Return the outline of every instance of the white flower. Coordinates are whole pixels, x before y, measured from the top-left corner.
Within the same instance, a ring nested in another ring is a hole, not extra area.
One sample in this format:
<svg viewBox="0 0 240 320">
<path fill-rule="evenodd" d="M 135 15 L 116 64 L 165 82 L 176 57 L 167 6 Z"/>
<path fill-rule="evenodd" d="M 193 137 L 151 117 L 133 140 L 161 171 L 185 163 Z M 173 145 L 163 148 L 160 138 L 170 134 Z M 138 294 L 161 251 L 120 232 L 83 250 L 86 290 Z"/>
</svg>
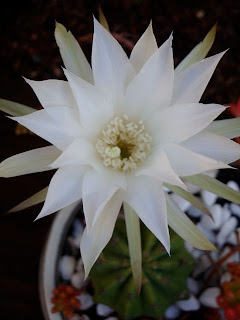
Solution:
<svg viewBox="0 0 240 320">
<path fill-rule="evenodd" d="M 86 222 L 86 227 L 81 242 L 81 252 L 87 274 L 103 249 L 111 238 L 115 223 L 122 203 L 126 202 L 133 208 L 146 226 L 150 229 L 169 252 L 170 246 L 168 224 L 185 239 L 191 240 L 192 235 L 183 229 L 191 223 L 189 219 L 181 213 L 176 217 L 170 212 L 168 217 L 165 195 L 162 186 L 164 182 L 187 189 L 181 178 L 220 168 L 227 168 L 229 164 L 240 157 L 240 147 L 231 140 L 208 131 L 208 127 L 215 118 L 224 111 L 226 107 L 216 104 L 203 105 L 199 101 L 219 61 L 224 53 L 220 53 L 193 64 L 179 73 L 174 74 L 172 47 L 172 36 L 158 49 L 151 24 L 135 46 L 129 59 L 117 41 L 94 19 L 94 35 L 92 53 L 92 70 L 76 41 L 61 25 L 57 25 L 56 38 L 66 67 L 65 74 L 68 82 L 58 80 L 36 81 L 26 80 L 34 90 L 44 109 L 25 116 L 12 118 L 53 145 L 28 152 L 7 159 L 1 164 L 0 173 L 4 177 L 48 170 L 57 169 L 50 183 L 45 203 L 38 217 L 41 218 L 82 199 Z M 193 239 L 191 243 L 201 249 L 212 249 L 211 244 L 205 240 L 197 244 Z M 67 36 L 68 48 L 64 40 Z"/>
</svg>

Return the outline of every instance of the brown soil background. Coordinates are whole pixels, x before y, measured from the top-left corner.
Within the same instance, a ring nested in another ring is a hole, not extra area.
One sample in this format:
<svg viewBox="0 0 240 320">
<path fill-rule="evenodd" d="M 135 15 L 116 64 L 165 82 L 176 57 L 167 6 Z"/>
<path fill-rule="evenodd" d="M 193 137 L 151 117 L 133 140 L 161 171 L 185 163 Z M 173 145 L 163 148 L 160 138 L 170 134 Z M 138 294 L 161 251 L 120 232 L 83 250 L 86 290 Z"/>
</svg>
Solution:
<svg viewBox="0 0 240 320">
<path fill-rule="evenodd" d="M 224 50 L 230 48 L 220 63 L 201 101 L 227 104 L 236 102 L 239 96 L 239 71 L 240 67 L 238 30 L 240 14 L 240 2 L 236 0 L 183 1 L 151 0 L 107 0 L 101 2 L 112 31 L 124 39 L 123 46 L 129 54 L 132 43 L 134 44 L 152 19 L 154 30 L 158 43 L 161 44 L 174 29 L 174 53 L 176 65 L 201 40 L 212 26 L 218 21 L 217 38 L 210 54 L 214 54 Z M 63 65 L 54 38 L 54 28 L 55 20 L 65 25 L 76 37 L 80 42 L 89 59 L 91 54 L 92 26 L 92 14 L 97 15 L 98 1 L 56 0 L 43 1 L 39 0 L 13 2 L 9 0 L 0 4 L 0 37 L 1 41 L 0 54 L 0 97 L 22 103 L 34 107 L 38 107 L 39 103 L 28 85 L 23 81 L 22 76 L 32 79 L 41 80 L 52 78 L 63 78 L 61 67 Z M 0 217 L 0 319 L 37 320 L 43 320 L 38 294 L 38 272 L 40 255 L 50 225 L 54 215 L 32 223 L 42 206 L 37 206 L 23 212 Z M 48 172 L 8 179 L 0 179 L 1 193 L 1 214 L 48 184 L 53 173 Z M 45 145 L 47 143 L 35 136 L 15 135 L 15 124 L 1 113 L 0 118 L 1 147 L 0 161 L 14 154 Z"/>
</svg>

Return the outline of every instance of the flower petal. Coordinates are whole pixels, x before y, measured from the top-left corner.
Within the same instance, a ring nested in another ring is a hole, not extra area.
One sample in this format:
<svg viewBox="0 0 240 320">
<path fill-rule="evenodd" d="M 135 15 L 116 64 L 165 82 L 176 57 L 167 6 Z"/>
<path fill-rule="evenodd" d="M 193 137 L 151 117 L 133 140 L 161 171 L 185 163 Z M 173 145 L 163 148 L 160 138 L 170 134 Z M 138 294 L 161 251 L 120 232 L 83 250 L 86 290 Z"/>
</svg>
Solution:
<svg viewBox="0 0 240 320">
<path fill-rule="evenodd" d="M 79 110 L 80 116 L 80 120 L 83 127 L 88 128 L 90 127 L 92 130 L 96 131 L 109 119 L 113 117 L 113 108 L 111 104 L 105 98 L 103 94 L 99 89 L 68 71 L 64 70 L 66 76 L 69 82 Z"/>
<path fill-rule="evenodd" d="M 183 104 L 175 105 L 160 112 L 156 113 L 152 115 L 148 122 L 148 126 L 154 130 L 153 138 L 155 135 L 156 143 L 160 144 L 171 143 L 179 143 L 187 139 L 196 134 L 202 130 L 206 127 L 220 114 L 227 108 L 220 105 L 214 104 L 210 104 L 206 105 L 197 103 L 187 103 Z"/>
<path fill-rule="evenodd" d="M 193 49 L 181 62 L 177 67 L 175 70 L 175 75 L 177 75 L 187 68 L 188 67 L 193 64 L 204 59 L 208 53 L 212 46 L 215 39 L 217 24 L 215 24 L 208 33 L 205 37 L 202 42 L 201 42 L 196 46 Z"/>
<path fill-rule="evenodd" d="M 167 193 L 165 193 L 166 200 L 167 202 L 168 222 L 170 227 L 182 238 L 186 241 L 188 242 L 196 248 L 203 250 L 215 250 L 216 252 L 216 248 L 211 243 L 200 231 L 191 221 L 184 212 L 183 213 L 180 209 Z"/>
<path fill-rule="evenodd" d="M 17 117 L 9 117 L 16 121 L 47 141 L 54 145 L 62 151 L 66 146 L 72 142 L 73 138 L 66 128 L 63 128 L 53 120 L 46 110 L 40 110 L 25 116 Z"/>
<path fill-rule="evenodd" d="M 35 93 L 39 101 L 44 108 L 49 108 L 52 106 L 67 106 L 70 108 L 75 108 L 76 110 L 76 104 L 74 99 L 68 82 L 60 80 L 51 80 L 35 81 L 24 78 L 25 80 L 31 87 Z"/>
<path fill-rule="evenodd" d="M 12 116 L 22 116 L 36 111 L 36 109 L 29 107 L 25 105 L 21 104 L 8 100 L 4 99 L 0 99 L 0 110 Z"/>
<path fill-rule="evenodd" d="M 211 132 L 216 134 L 221 135 L 227 138 L 232 139 L 240 136 L 240 117 L 237 118 L 221 120 L 217 120 L 212 122 L 206 129 L 207 130 Z"/>
<path fill-rule="evenodd" d="M 52 168 L 48 166 L 59 157 L 61 153 L 59 149 L 54 146 L 48 146 L 44 147 L 17 154 L 4 160 L 0 165 L 0 177 L 5 177 L 5 178 L 17 176 L 27 174 L 38 172 L 52 170 Z"/>
<path fill-rule="evenodd" d="M 172 49 L 172 34 L 166 42 L 150 57 L 141 70 L 127 87 L 124 105 L 128 113 L 134 111 L 137 116 L 140 112 L 147 116 L 154 111 L 168 107 L 172 97 L 174 75 L 174 71 Z"/>
<path fill-rule="evenodd" d="M 170 164 L 166 154 L 163 150 L 158 150 L 153 152 L 151 156 L 148 160 L 145 165 L 136 170 L 136 176 L 143 176 L 141 175 L 152 177 L 150 178 L 156 179 L 162 182 L 166 182 L 183 188 L 184 189 L 186 189 L 186 186 L 173 170 Z"/>
<path fill-rule="evenodd" d="M 188 103 L 199 102 L 200 99 L 218 63 L 226 51 L 215 55 L 205 59 L 192 65 L 180 73 L 178 77 L 175 79 L 173 93 L 172 104 L 181 103 Z"/>
<path fill-rule="evenodd" d="M 166 145 L 164 149 L 165 149 L 167 155 L 173 169 L 179 176 L 189 176 L 208 171 L 216 169 L 227 168 L 231 168 L 222 162 L 218 161 L 212 159 L 191 151 L 179 145 L 173 144 L 171 145 Z"/>
<path fill-rule="evenodd" d="M 57 44 L 59 48 L 65 67 L 69 70 L 74 73 L 78 76 L 91 83 L 93 83 L 93 77 L 92 70 L 79 44 L 70 31 L 67 32 L 66 28 L 61 24 L 56 22 L 55 36 Z"/>
<path fill-rule="evenodd" d="M 92 52 L 92 65 L 94 77 L 94 82 L 97 87 L 103 89 L 105 92 L 113 102 L 118 102 L 119 98 L 123 95 L 125 88 L 126 84 L 131 80 L 135 73 L 135 72 L 126 54 L 120 45 L 104 27 L 94 18 L 94 34 Z"/>
<path fill-rule="evenodd" d="M 207 131 L 203 131 L 183 142 L 181 145 L 186 148 L 192 151 L 208 157 L 226 163 L 226 164 L 234 162 L 240 158 L 240 145 L 233 141 L 222 136 L 217 135 Z"/>
<path fill-rule="evenodd" d="M 141 70 L 143 66 L 146 62 L 155 52 L 158 48 L 157 43 L 155 37 L 153 33 L 152 25 L 152 21 L 151 21 L 148 27 L 141 37 L 135 45 L 131 53 L 130 57 L 130 61 L 135 69 L 137 73 Z"/>
<path fill-rule="evenodd" d="M 70 166 L 89 165 L 93 167 L 97 170 L 100 166 L 102 167 L 96 154 L 96 150 L 88 140 L 83 138 L 80 138 L 73 141 L 62 153 L 52 164 L 51 162 L 51 167 L 56 169 L 57 168 L 64 166 Z"/>
<path fill-rule="evenodd" d="M 83 206 L 87 228 L 89 231 L 99 218 L 101 213 L 107 202 L 111 199 L 113 195 L 117 190 L 121 188 L 126 189 L 126 182 L 124 176 L 120 174 L 112 172 L 98 173 L 94 170 L 92 170 L 85 174 L 83 181 L 82 190 Z"/>
<path fill-rule="evenodd" d="M 19 211 L 24 210 L 32 206 L 36 205 L 45 201 L 48 189 L 48 187 L 45 187 L 45 188 L 36 193 L 32 196 L 22 202 L 13 208 L 8 211 L 7 213 L 10 213 Z"/>
<path fill-rule="evenodd" d="M 133 177 L 129 180 L 127 192 L 124 193 L 124 201 L 129 204 L 149 230 L 156 236 L 166 249 L 169 254 L 170 248 L 170 244 L 167 217 L 166 205 L 163 188 L 160 182 L 150 178 L 146 177 Z"/>
<path fill-rule="evenodd" d="M 85 278 L 87 277 L 93 265 L 99 256 L 102 251 L 109 241 L 111 239 L 116 221 L 119 212 L 122 204 L 122 196 L 121 191 L 117 191 L 108 202 L 102 211 L 98 219 L 94 225 L 88 232 L 86 227 L 81 238 L 80 249 L 84 265 L 85 273 Z"/>
<path fill-rule="evenodd" d="M 82 198 L 82 181 L 84 173 L 86 169 L 84 166 L 79 166 L 78 168 L 74 167 L 63 167 L 57 170 L 52 179 L 49 186 L 47 195 L 46 200 L 42 209 L 40 213 L 36 219 L 39 219 L 59 210 L 69 205 L 78 200 Z"/>
</svg>

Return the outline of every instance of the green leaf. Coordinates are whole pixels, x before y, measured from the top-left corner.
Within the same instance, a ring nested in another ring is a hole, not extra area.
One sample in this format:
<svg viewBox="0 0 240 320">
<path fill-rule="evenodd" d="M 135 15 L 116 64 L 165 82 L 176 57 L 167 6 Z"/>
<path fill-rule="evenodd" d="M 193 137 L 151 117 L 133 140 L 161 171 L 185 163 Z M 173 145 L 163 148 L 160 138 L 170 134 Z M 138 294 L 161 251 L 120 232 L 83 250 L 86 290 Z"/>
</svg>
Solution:
<svg viewBox="0 0 240 320">
<path fill-rule="evenodd" d="M 135 211 L 126 203 L 123 204 L 124 208 L 124 214 L 126 223 L 126 227 L 128 242 L 131 266 L 136 287 L 138 294 L 140 294 L 142 282 L 142 259 L 141 242 L 140 223 L 139 218 Z"/>
<path fill-rule="evenodd" d="M 191 65 L 195 63 L 204 59 L 208 53 L 212 46 L 214 42 L 216 33 L 217 24 L 215 24 L 208 33 L 205 37 L 203 41 L 201 42 L 196 46 L 194 48 L 181 62 L 176 68 L 175 71 L 175 75 L 177 75 L 185 69 L 189 67 Z"/>
<path fill-rule="evenodd" d="M 238 192 L 219 181 L 218 180 L 205 175 L 200 174 L 192 176 L 184 177 L 183 176 L 183 180 L 187 181 L 199 187 L 215 194 L 225 199 L 235 203 L 240 204 L 240 192 Z"/>
<path fill-rule="evenodd" d="M 36 109 L 29 107 L 25 105 L 14 102 L 9 100 L 1 99 L 0 100 L 0 110 L 12 116 L 23 116 L 34 112 L 37 111 Z"/>
<path fill-rule="evenodd" d="M 178 206 L 166 192 L 165 194 L 167 203 L 168 221 L 169 226 L 182 238 L 196 248 L 203 250 L 212 250 L 217 251 L 217 250 L 212 244 L 203 234 L 192 222 L 187 216 Z"/>
<path fill-rule="evenodd" d="M 128 242 L 125 230 L 125 224 L 122 219 L 118 219 L 115 228 L 112 239 L 103 251 L 104 257 L 104 261 L 100 259 L 96 262 L 91 271 L 90 275 L 94 288 L 95 301 L 110 306 L 116 310 L 122 319 L 134 319 L 138 317 L 146 317 L 161 318 L 168 306 L 179 300 L 188 297 L 187 284 L 187 279 L 194 266 L 194 260 L 190 254 L 186 251 L 183 240 L 178 237 L 174 232 L 171 232 L 171 258 L 167 253 L 164 248 L 155 236 L 141 223 L 141 234 L 143 262 L 143 281 L 140 296 L 137 294 L 131 270 L 129 253 L 127 245 Z"/>
<path fill-rule="evenodd" d="M 70 31 L 67 31 L 65 27 L 56 21 L 55 37 L 57 44 L 59 48 L 62 59 L 67 70 L 71 71 L 71 72 L 80 77 L 88 82 L 93 83 L 93 77 L 92 70 L 79 44 Z"/>
<path fill-rule="evenodd" d="M 102 26 L 108 31 L 110 32 L 109 26 L 105 16 L 100 5 L 99 6 L 98 11 L 99 9 L 99 21 Z"/>
<path fill-rule="evenodd" d="M 45 201 L 48 189 L 48 187 L 45 187 L 45 188 L 35 194 L 8 211 L 7 213 L 15 212 L 20 211 L 26 209 L 30 207 L 38 204 Z"/>
<path fill-rule="evenodd" d="M 212 122 L 206 129 L 211 132 L 217 134 L 221 135 L 227 138 L 232 139 L 240 136 L 240 117 L 237 118 L 221 120 L 217 120 Z"/>
<path fill-rule="evenodd" d="M 194 196 L 189 192 L 185 191 L 183 188 L 173 185 L 166 183 L 163 184 L 168 188 L 168 189 L 177 194 L 184 199 L 189 202 L 195 207 L 199 209 L 201 211 L 206 214 L 210 217 L 212 217 L 211 213 L 210 212 L 207 208 L 204 203 Z"/>
</svg>

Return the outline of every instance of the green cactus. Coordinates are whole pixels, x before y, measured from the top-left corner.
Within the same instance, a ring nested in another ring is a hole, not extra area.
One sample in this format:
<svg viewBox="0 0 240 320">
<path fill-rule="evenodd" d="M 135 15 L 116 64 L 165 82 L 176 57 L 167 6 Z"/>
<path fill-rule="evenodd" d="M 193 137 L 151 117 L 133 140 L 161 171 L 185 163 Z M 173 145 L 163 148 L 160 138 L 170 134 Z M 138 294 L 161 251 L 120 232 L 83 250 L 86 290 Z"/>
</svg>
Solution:
<svg viewBox="0 0 240 320">
<path fill-rule="evenodd" d="M 194 266 L 194 260 L 190 254 L 186 251 L 183 240 L 173 232 L 170 233 L 171 237 L 171 257 L 169 257 L 164 248 L 152 233 L 141 223 L 141 228 L 143 263 L 143 281 L 140 296 L 137 295 L 130 264 L 129 253 L 124 220 L 118 219 L 112 239 L 104 250 L 98 261 L 93 268 L 90 275 L 94 288 L 95 301 L 112 307 L 118 312 L 122 319 L 134 319 L 141 316 L 147 316 L 155 318 L 161 317 L 168 306 L 181 299 L 187 299 L 189 294 L 186 285 L 188 277 Z"/>
</svg>

